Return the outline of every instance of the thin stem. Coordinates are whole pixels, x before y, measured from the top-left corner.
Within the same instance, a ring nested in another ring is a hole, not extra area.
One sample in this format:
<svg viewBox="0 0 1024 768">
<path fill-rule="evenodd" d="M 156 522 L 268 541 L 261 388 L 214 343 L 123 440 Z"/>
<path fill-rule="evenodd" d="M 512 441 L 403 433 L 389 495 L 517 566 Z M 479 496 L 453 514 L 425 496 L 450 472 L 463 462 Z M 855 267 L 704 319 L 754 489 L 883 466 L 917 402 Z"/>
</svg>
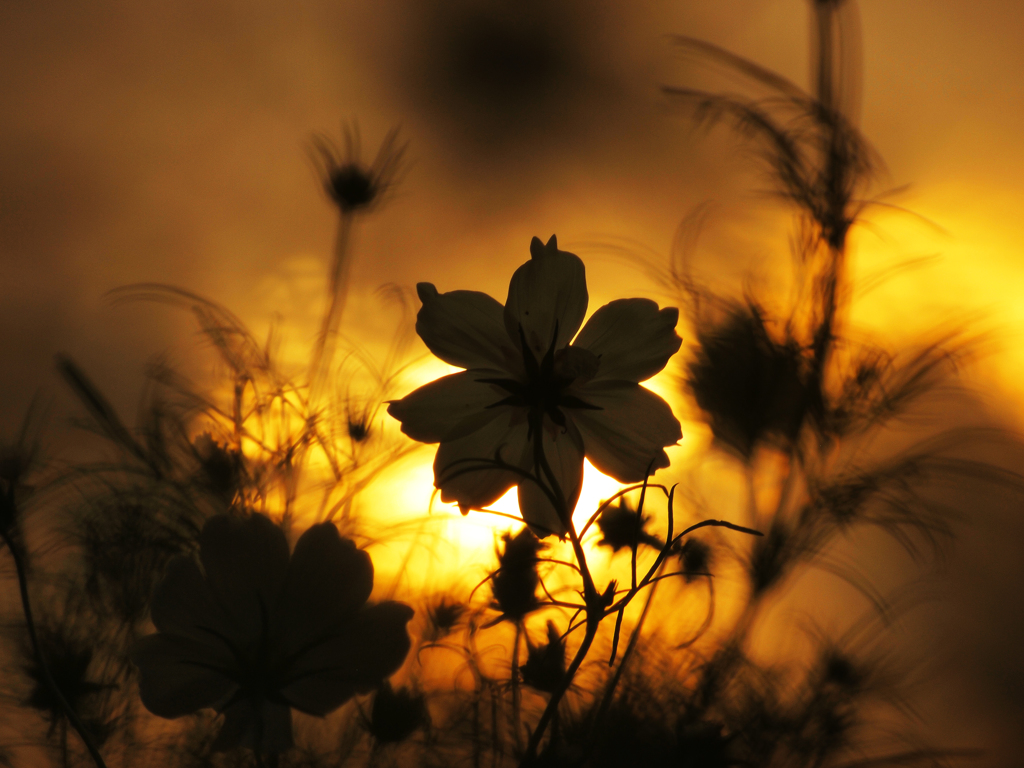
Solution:
<svg viewBox="0 0 1024 768">
<path fill-rule="evenodd" d="M 52 694 L 66 717 L 82 740 L 98 768 L 106 768 L 106 765 L 97 747 L 75 711 L 68 703 L 53 678 L 39 642 L 34 621 L 29 598 L 25 564 L 19 550 L 6 532 L 0 535 L 13 559 L 18 577 L 19 588 L 24 616 L 35 658 L 45 684 Z"/>
<path fill-rule="evenodd" d="M 326 373 L 333 359 L 335 337 L 346 305 L 351 264 L 349 249 L 353 219 L 351 214 L 342 214 L 338 224 L 328 290 L 328 302 L 322 321 L 310 367 L 310 404 L 314 407 L 326 378 Z"/>
<path fill-rule="evenodd" d="M 540 742 L 548 726 L 555 714 L 559 704 L 579 668 L 587 654 L 596 636 L 600 618 L 593 618 L 589 610 L 586 625 L 586 631 L 582 642 L 558 687 L 553 691 L 550 699 L 531 737 L 522 761 L 520 765 L 524 767 L 528 765 L 535 759 Z"/>
<path fill-rule="evenodd" d="M 513 742 L 517 751 L 520 749 L 521 743 L 520 715 L 521 695 L 519 684 L 519 655 L 521 639 L 523 628 L 521 621 L 516 621 L 515 626 L 515 637 L 512 652 L 510 681 L 512 697 L 512 719 L 511 724 L 513 732 Z"/>
<path fill-rule="evenodd" d="M 546 458 L 543 448 L 542 423 L 537 423 L 534 430 L 535 440 L 535 462 L 559 502 L 556 509 L 567 530 L 583 582 L 583 595 L 586 613 L 586 630 L 581 645 L 558 685 L 552 693 L 547 705 L 530 739 L 521 763 L 524 767 L 535 758 L 542 738 L 557 712 L 560 703 L 592 645 L 604 613 L 605 601 L 598 593 L 579 538 L 577 534 L 561 488 Z"/>
<path fill-rule="evenodd" d="M 649 612 L 659 579 L 655 578 L 653 585 L 648 594 L 641 614 L 631 634 L 629 642 L 617 669 L 606 688 L 603 698 L 596 716 L 591 726 L 591 736 L 589 740 L 590 748 L 594 746 L 599 727 L 606 715 L 614 695 L 615 690 L 630 658 L 637 645 L 642 627 Z M 620 609 L 620 621 L 625 609 Z"/>
</svg>

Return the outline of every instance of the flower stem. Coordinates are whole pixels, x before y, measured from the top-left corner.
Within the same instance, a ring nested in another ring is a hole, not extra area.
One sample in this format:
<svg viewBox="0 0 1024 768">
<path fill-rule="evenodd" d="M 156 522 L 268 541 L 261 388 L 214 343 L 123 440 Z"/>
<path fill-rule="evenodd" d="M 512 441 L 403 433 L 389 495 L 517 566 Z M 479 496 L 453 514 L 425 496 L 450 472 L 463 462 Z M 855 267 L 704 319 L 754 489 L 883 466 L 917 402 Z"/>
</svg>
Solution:
<svg viewBox="0 0 1024 768">
<path fill-rule="evenodd" d="M 67 719 L 80 737 L 98 768 L 106 768 L 106 765 L 97 747 L 75 711 L 68 703 L 53 678 L 38 639 L 28 592 L 27 577 L 27 570 L 17 542 L 16 544 L 6 532 L 0 535 L 14 561 L 18 579 L 21 601 L 27 629 L 37 664 L 42 675 L 43 681 L 54 697 Z"/>
<path fill-rule="evenodd" d="M 543 434 L 539 424 L 534 430 L 536 464 L 551 487 L 554 496 L 559 502 L 557 512 L 566 527 L 577 561 L 583 582 L 584 602 L 586 606 L 586 627 L 583 640 L 557 688 L 553 691 L 546 707 L 531 736 L 520 765 L 525 766 L 535 759 L 541 741 L 549 725 L 556 716 L 559 705 L 587 654 L 595 638 L 606 607 L 602 596 L 598 593 L 576 530 L 563 492 L 543 451 Z"/>
<path fill-rule="evenodd" d="M 519 654 L 521 638 L 523 627 L 522 621 L 517 621 L 515 625 L 515 637 L 512 652 L 510 681 L 512 697 L 512 716 L 513 742 L 518 752 L 521 744 L 521 725 L 520 721 L 521 707 L 521 692 L 519 686 Z"/>
<path fill-rule="evenodd" d="M 328 303 L 323 316 L 312 359 L 309 373 L 310 385 L 310 404 L 315 404 L 325 381 L 327 370 L 332 362 L 336 334 L 346 305 L 351 267 L 351 260 L 349 250 L 353 219 L 352 214 L 342 214 L 338 226 L 328 290 Z"/>
</svg>

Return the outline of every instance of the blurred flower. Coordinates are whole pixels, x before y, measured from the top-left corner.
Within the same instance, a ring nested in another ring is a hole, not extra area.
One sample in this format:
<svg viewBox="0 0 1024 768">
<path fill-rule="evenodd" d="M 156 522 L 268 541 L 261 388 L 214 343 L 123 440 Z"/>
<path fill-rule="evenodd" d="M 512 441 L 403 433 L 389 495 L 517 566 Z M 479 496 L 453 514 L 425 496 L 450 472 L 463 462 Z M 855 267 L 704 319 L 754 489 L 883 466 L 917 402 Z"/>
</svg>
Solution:
<svg viewBox="0 0 1024 768">
<path fill-rule="evenodd" d="M 343 156 L 330 140 L 322 136 L 313 137 L 314 160 L 318 165 L 325 191 L 344 215 L 370 209 L 381 200 L 382 196 L 394 183 L 401 166 L 406 147 L 397 144 L 398 130 L 393 128 L 386 136 L 372 164 L 368 168 L 362 161 L 358 127 L 345 128 L 345 152 Z"/>
<path fill-rule="evenodd" d="M 39 650 L 44 656 L 53 682 L 66 702 L 79 717 L 97 744 L 103 744 L 113 731 L 113 722 L 106 711 L 105 697 L 100 695 L 116 687 L 112 684 L 99 682 L 87 674 L 93 659 L 93 650 L 80 639 L 71 637 L 60 624 L 57 629 L 38 629 Z M 40 713 L 50 723 L 49 736 L 53 735 L 57 727 L 65 719 L 65 711 L 54 691 L 47 682 L 47 677 L 27 639 L 21 650 L 23 658 L 22 669 L 32 683 L 31 690 L 22 704 Z"/>
<path fill-rule="evenodd" d="M 682 343 L 674 331 L 679 312 L 646 299 L 615 300 L 597 310 L 577 336 L 589 303 L 583 262 L 575 255 L 558 249 L 554 235 L 546 245 L 535 237 L 531 244 L 531 259 L 512 276 L 505 306 L 480 291 L 456 291 L 440 294 L 431 283 L 416 286 L 423 305 L 417 317 L 417 331 L 430 350 L 446 363 L 467 369 L 427 384 L 389 406 L 389 413 L 402 422 L 402 431 L 416 441 L 440 443 L 434 464 L 435 482 L 444 501 L 456 501 L 463 511 L 492 504 L 512 486 L 519 485 L 519 503 L 524 519 L 539 536 L 566 534 L 566 522 L 536 481 L 523 479 L 522 471 L 549 481 L 540 461 L 548 462 L 570 515 L 580 492 L 584 455 L 601 471 L 622 482 L 639 482 L 652 470 L 669 466 L 664 448 L 681 438 L 680 425 L 663 399 L 637 384 L 659 372 Z M 495 458 L 508 463 L 508 468 L 496 466 Z"/>
<path fill-rule="evenodd" d="M 400 667 L 411 645 L 405 627 L 413 611 L 397 601 L 366 606 L 373 584 L 373 567 L 368 555 L 340 536 L 332 523 L 313 525 L 299 539 L 290 560 L 285 534 L 266 517 L 256 514 L 245 518 L 223 515 L 209 519 L 200 536 L 199 564 L 192 558 L 176 558 L 153 598 L 152 617 L 158 633 L 141 638 L 132 656 L 140 671 L 139 691 L 144 705 L 157 716 L 173 718 L 211 707 L 226 716 L 214 750 L 243 746 L 262 752 L 280 752 L 292 746 L 291 707 L 312 715 L 325 716 L 357 693 L 369 692 Z"/>
<path fill-rule="evenodd" d="M 515 621 L 520 621 L 530 612 L 539 608 L 535 593 L 539 582 L 537 570 L 537 553 L 544 546 L 529 528 L 523 528 L 515 537 L 504 533 L 505 549 L 499 556 L 499 569 L 492 578 L 492 591 L 495 601 L 494 607 L 502 612 L 503 616 Z"/>
<path fill-rule="evenodd" d="M 706 414 L 716 442 L 749 462 L 758 442 L 774 439 L 792 443 L 800 429 L 807 400 L 803 353 L 794 341 L 779 343 L 769 336 L 760 308 L 752 305 L 734 307 L 723 322 L 698 330 L 698 352 L 688 367 L 688 384 L 698 405 Z"/>
<path fill-rule="evenodd" d="M 638 521 L 638 512 L 629 507 L 623 495 L 616 506 L 609 506 L 604 509 L 596 522 L 604 537 L 597 544 L 611 547 L 613 552 L 617 552 L 622 548 L 631 548 L 635 537 L 638 544 L 646 544 L 659 550 L 665 545 L 658 538 L 648 533 L 644 529 L 650 518 L 646 515 Z"/>
<path fill-rule="evenodd" d="M 395 691 L 386 680 L 375 695 L 368 729 L 378 743 L 397 743 L 405 740 L 417 729 L 428 723 L 428 713 L 423 695 L 414 693 L 405 687 Z"/>
<path fill-rule="evenodd" d="M 242 489 L 245 470 L 241 453 L 220 445 L 209 432 L 204 432 L 193 440 L 193 449 L 199 462 L 200 468 L 197 479 L 199 483 L 225 504 L 229 506 Z"/>
<path fill-rule="evenodd" d="M 427 631 L 428 640 L 435 641 L 450 634 L 458 624 L 466 610 L 466 605 L 442 596 L 439 601 L 427 608 L 427 613 L 429 624 Z"/>
<path fill-rule="evenodd" d="M 686 581 L 690 583 L 696 576 L 708 574 L 711 563 L 711 549 L 705 542 L 694 538 L 688 538 L 679 549 L 678 555 L 681 562 Z"/>
<path fill-rule="evenodd" d="M 560 684 L 565 675 L 565 646 L 559 633 L 552 621 L 547 621 L 548 643 L 538 646 L 530 646 L 527 662 L 519 669 L 524 684 L 542 692 L 553 693 Z"/>
</svg>

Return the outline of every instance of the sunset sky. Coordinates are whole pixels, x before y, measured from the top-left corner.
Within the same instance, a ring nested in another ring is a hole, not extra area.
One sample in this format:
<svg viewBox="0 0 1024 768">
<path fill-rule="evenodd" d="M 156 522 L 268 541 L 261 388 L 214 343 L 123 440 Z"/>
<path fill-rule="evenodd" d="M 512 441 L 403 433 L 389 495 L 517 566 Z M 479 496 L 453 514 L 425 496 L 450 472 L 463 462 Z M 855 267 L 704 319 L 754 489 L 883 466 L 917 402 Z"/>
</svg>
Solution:
<svg viewBox="0 0 1024 768">
<path fill-rule="evenodd" d="M 159 354 L 201 382 L 212 368 L 187 314 L 148 304 L 112 305 L 104 293 L 121 285 L 149 281 L 173 284 L 221 301 L 262 336 L 276 314 L 282 318 L 283 356 L 306 354 L 320 313 L 336 214 L 321 190 L 308 149 L 314 132 L 340 141 L 342 126 L 358 121 L 366 161 L 393 125 L 409 143 L 404 177 L 385 207 L 358 227 L 346 331 L 375 349 L 387 343 L 395 323 L 372 294 L 383 283 L 483 290 L 503 301 L 511 272 L 527 258 L 530 237 L 552 235 L 587 262 L 592 309 L 616 297 L 659 294 L 657 285 L 613 255 L 616 248 L 664 259 L 680 222 L 699 205 L 709 204 L 693 263 L 696 274 L 724 289 L 768 295 L 788 267 L 786 211 L 764 193 L 770 186 L 750 150 L 726 129 L 701 130 L 660 91 L 663 84 L 740 89 L 738 81 L 673 51 L 670 34 L 705 38 L 806 85 L 809 71 L 807 3 L 803 0 L 476 2 L 465 0 L 174 2 L 61 1 L 0 4 L 0 434 L 10 435 L 37 390 L 50 405 L 54 435 L 75 409 L 54 373 L 54 354 L 71 354 L 130 421 L 143 384 L 146 361 Z M 853 274 L 864 281 L 898 261 L 930 257 L 914 269 L 900 272 L 855 305 L 856 331 L 897 346 L 962 328 L 985 337 L 962 374 L 978 394 L 951 394 L 934 408 L 942 423 L 1024 427 L 1024 5 L 1012 0 L 861 0 L 861 128 L 887 165 L 874 191 L 907 187 L 883 200 L 902 209 L 870 206 L 853 238 Z M 939 657 L 918 693 L 919 711 L 944 745 L 989 747 L 988 766 L 1024 748 L 1023 616 L 1024 510 L 1006 496 L 978 497 L 963 489 L 949 495 L 964 527 L 944 574 L 925 579 L 936 603 L 899 640 Z M 864 556 L 869 570 L 892 585 L 915 578 L 921 571 L 888 564 L 881 544 Z M 1024 470 L 1023 451 L 984 455 L 1011 469 Z M 429 452 L 404 470 L 430 484 Z M 684 423 L 683 433 L 700 445 L 700 426 Z"/>
</svg>

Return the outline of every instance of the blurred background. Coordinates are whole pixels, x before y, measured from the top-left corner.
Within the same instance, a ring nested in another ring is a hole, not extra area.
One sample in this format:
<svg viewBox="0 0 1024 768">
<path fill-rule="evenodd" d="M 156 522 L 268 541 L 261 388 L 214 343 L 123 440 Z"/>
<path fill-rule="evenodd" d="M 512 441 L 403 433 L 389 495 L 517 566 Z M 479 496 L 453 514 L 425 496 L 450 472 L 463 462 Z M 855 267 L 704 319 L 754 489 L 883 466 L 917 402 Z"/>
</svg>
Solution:
<svg viewBox="0 0 1024 768">
<path fill-rule="evenodd" d="M 726 74 L 676 54 L 669 35 L 684 34 L 721 45 L 805 85 L 809 74 L 809 17 L 805 0 L 720 0 L 716 3 L 385 0 L 378 2 L 147 3 L 101 0 L 0 5 L 0 395 L 0 434 L 12 435 L 36 392 L 50 414 L 50 449 L 74 453 L 81 438 L 67 424 L 76 407 L 54 373 L 54 354 L 70 353 L 129 421 L 144 384 L 146 363 L 157 355 L 200 382 L 213 370 L 189 315 L 151 304 L 114 305 L 104 294 L 121 285 L 150 281 L 174 284 L 224 303 L 262 337 L 278 317 L 283 358 L 303 359 L 316 332 L 336 219 L 309 154 L 314 132 L 340 142 L 343 127 L 357 121 L 367 162 L 392 126 L 409 142 L 406 171 L 386 206 L 357 229 L 346 331 L 372 348 L 387 344 L 398 320 L 373 294 L 382 283 L 434 282 L 441 291 L 472 287 L 503 300 L 512 270 L 526 259 L 529 239 L 552 235 L 587 261 L 592 309 L 615 297 L 659 294 L 659 286 L 616 253 L 665 262 L 682 220 L 703 204 L 703 225 L 691 261 L 701 279 L 737 295 L 746 289 L 770 301 L 789 274 L 788 215 L 747 147 L 726 129 L 696 129 L 690 115 L 663 96 L 662 85 L 732 86 Z M 860 5 L 862 60 L 860 127 L 887 164 L 877 190 L 895 189 L 852 235 L 853 273 L 864 286 L 893 264 L 916 261 L 856 300 L 851 329 L 895 347 L 963 328 L 981 337 L 959 380 L 926 408 L 932 422 L 1020 429 L 1024 420 L 1024 144 L 1023 7 L 1009 0 L 864 0 Z M 946 491 L 960 537 L 946 562 L 925 569 L 869 536 L 848 543 L 848 552 L 883 589 L 920 579 L 931 600 L 891 641 L 920 662 L 912 698 L 926 733 L 942 746 L 984 748 L 981 765 L 1013 765 L 1024 748 L 1024 712 L 1023 511 L 1013 498 L 966 487 Z M 863 610 L 843 588 L 810 580 L 801 609 L 841 615 Z M 419 495 L 429 500 L 431 452 L 423 451 L 401 471 L 424 485 Z M 686 457 L 708 445 L 707 430 L 682 413 Z M 1024 462 L 1009 449 L 983 458 L 1020 471 Z M 672 369 L 655 389 L 671 387 Z"/>
</svg>

